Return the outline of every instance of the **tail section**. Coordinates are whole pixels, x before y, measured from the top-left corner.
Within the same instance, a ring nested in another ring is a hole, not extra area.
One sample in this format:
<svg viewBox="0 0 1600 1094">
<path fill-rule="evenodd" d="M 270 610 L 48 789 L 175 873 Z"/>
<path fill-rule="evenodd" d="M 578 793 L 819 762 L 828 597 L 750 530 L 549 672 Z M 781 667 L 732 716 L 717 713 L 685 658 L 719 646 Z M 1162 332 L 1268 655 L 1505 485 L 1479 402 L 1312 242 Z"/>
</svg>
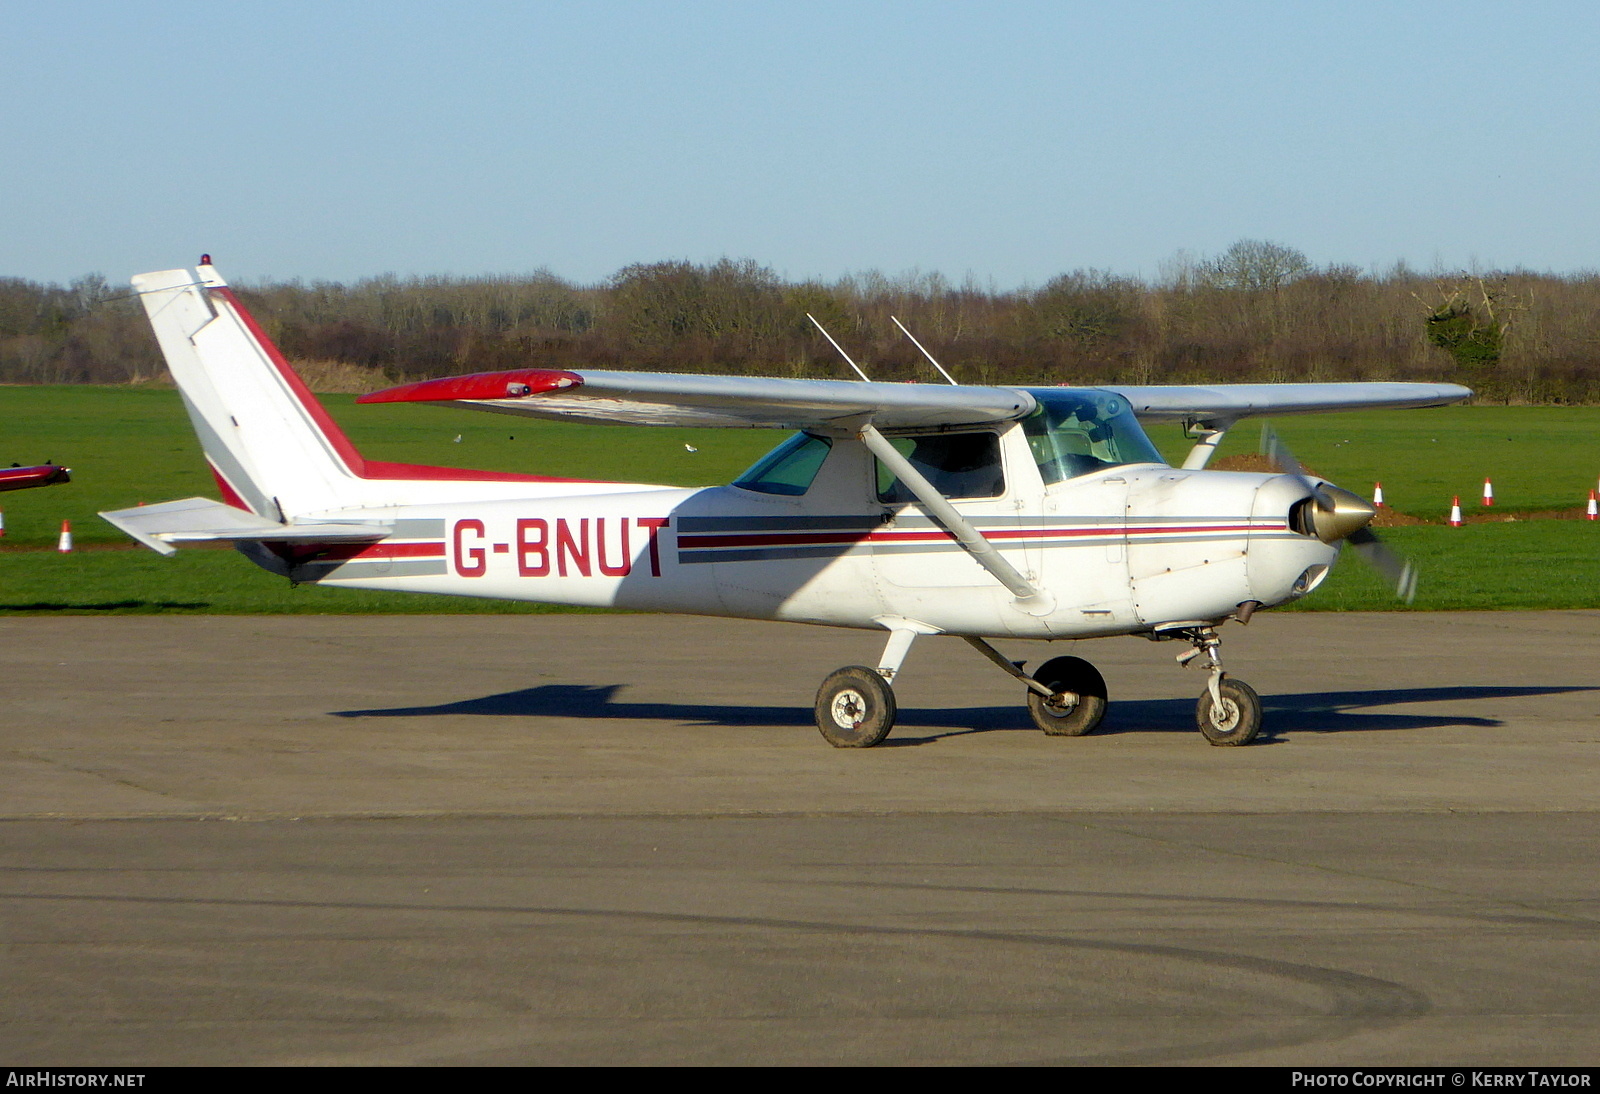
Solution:
<svg viewBox="0 0 1600 1094">
<path fill-rule="evenodd" d="M 547 476 L 365 460 L 211 265 L 203 264 L 194 270 L 174 270 L 139 275 L 132 278 L 226 502 L 280 524 L 307 514 L 325 514 L 337 510 L 505 497 L 542 496 L 638 489 L 624 484 L 596 484 Z"/>
<path fill-rule="evenodd" d="M 361 457 L 213 268 L 205 264 L 196 270 L 173 270 L 139 275 L 133 279 L 204 451 L 228 503 L 278 522 L 293 516 L 361 504 Z"/>
</svg>

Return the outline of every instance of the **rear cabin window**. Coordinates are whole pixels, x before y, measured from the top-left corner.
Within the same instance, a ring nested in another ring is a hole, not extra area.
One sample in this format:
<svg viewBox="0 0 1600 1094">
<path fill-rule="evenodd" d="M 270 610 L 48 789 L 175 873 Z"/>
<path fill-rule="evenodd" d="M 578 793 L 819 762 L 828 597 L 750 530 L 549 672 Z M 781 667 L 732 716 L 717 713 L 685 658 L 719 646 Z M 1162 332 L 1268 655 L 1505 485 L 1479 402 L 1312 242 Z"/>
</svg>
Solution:
<svg viewBox="0 0 1600 1094">
<path fill-rule="evenodd" d="M 1001 496 L 1006 491 L 998 435 L 991 432 L 890 437 L 891 444 L 946 498 L 988 498 Z M 913 492 L 880 462 L 876 461 L 876 498 L 884 504 L 899 504 L 916 500 Z"/>
<path fill-rule="evenodd" d="M 801 432 L 790 438 L 765 456 L 732 483 L 744 489 L 767 494 L 801 496 L 807 492 L 831 450 L 832 442 L 828 438 Z"/>
</svg>

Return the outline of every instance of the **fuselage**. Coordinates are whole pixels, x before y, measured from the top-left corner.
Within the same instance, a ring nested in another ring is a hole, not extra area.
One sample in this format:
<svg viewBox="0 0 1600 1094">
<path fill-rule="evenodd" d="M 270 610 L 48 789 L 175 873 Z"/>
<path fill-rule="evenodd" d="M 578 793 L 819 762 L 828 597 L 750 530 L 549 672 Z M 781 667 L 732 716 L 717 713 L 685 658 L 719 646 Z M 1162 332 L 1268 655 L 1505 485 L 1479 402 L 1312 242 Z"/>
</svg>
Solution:
<svg viewBox="0 0 1600 1094">
<path fill-rule="evenodd" d="M 552 496 L 486 497 L 341 511 L 336 517 L 392 522 L 394 533 L 379 543 L 300 549 L 288 559 L 251 547 L 252 558 L 301 582 L 566 604 L 793 621 L 848 627 L 914 626 L 943 633 L 1034 638 L 1070 638 L 1141 632 L 1226 618 L 1248 602 L 1277 605 L 1312 589 L 1336 559 L 1338 549 L 1292 528 L 1290 509 L 1307 495 L 1304 480 L 1273 474 L 1181 470 L 1165 465 L 1124 414 L 1119 449 L 1099 430 L 1073 455 L 1074 436 L 1020 423 L 896 439 L 935 473 L 957 509 L 1019 573 L 1050 595 L 1047 607 L 1028 610 L 892 480 L 862 442 L 849 435 L 802 435 L 786 443 L 734 485 L 695 489 L 607 484 L 591 494 L 572 484 Z M 1116 463 L 1117 452 L 1140 458 Z"/>
</svg>

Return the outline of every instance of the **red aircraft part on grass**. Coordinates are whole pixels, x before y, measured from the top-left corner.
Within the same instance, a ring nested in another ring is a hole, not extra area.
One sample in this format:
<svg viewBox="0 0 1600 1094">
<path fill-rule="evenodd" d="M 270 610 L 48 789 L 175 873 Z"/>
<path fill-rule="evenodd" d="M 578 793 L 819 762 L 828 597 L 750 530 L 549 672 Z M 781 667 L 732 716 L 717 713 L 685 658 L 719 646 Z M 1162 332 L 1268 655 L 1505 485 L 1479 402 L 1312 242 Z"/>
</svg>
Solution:
<svg viewBox="0 0 1600 1094">
<path fill-rule="evenodd" d="M 23 467 L 0 468 L 0 491 L 10 491 L 51 485 L 70 481 L 69 469 L 52 464 Z"/>
</svg>

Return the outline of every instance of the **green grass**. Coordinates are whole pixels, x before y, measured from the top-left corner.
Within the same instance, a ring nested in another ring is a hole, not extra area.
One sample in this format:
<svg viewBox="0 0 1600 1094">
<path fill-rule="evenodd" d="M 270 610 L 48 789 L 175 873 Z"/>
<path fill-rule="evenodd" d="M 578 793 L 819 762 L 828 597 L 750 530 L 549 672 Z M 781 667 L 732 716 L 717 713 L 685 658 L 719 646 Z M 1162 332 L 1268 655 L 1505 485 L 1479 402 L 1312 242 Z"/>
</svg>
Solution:
<svg viewBox="0 0 1600 1094">
<path fill-rule="evenodd" d="M 1494 482 L 1497 511 L 1582 510 L 1600 475 L 1600 407 L 1470 407 L 1286 417 L 1272 420 L 1272 426 L 1304 465 L 1346 488 L 1368 497 L 1375 482 L 1383 482 L 1386 503 L 1400 512 L 1442 522 L 1448 515 L 1452 496 L 1459 495 L 1467 514 L 1477 510 L 1485 477 Z M 1219 456 L 1258 450 L 1261 423 L 1246 420 L 1224 440 Z M 1181 462 L 1187 444 L 1170 427 L 1152 432 L 1168 458 Z"/>
<path fill-rule="evenodd" d="M 1412 560 L 1419 572 L 1419 586 L 1412 610 L 1600 609 L 1600 524 L 1584 521 L 1538 520 L 1525 522 L 1472 524 L 1457 528 L 1434 525 L 1387 529 L 1381 533 L 1386 543 Z M 1335 570 L 1322 587 L 1285 610 L 1338 611 L 1390 610 L 1404 607 L 1353 551 L 1344 551 Z"/>
<path fill-rule="evenodd" d="M 484 599 L 291 585 L 286 580 L 261 570 L 233 550 L 185 550 L 168 559 L 141 548 L 134 550 L 91 550 L 62 555 L 54 551 L 0 552 L 0 616 L 70 614 L 530 614 L 589 610 Z"/>
<path fill-rule="evenodd" d="M 217 613 L 538 612 L 549 608 L 492 601 L 290 586 L 229 551 L 188 550 L 169 560 L 142 549 L 88 550 L 61 557 L 52 550 L 62 519 L 70 519 L 79 546 L 127 547 L 128 539 L 94 515 L 100 510 L 216 492 L 175 391 L 167 388 L 0 387 L 0 459 L 28 464 L 51 458 L 73 468 L 74 483 L 0 495 L 7 532 L 0 555 L 0 613 L 205 612 Z M 1393 508 L 1441 522 L 1455 493 L 1473 513 L 1485 474 L 1496 482 L 1497 511 L 1580 510 L 1600 471 L 1600 408 L 1464 408 L 1283 418 L 1273 424 L 1305 464 L 1361 494 L 1381 479 Z M 694 486 L 728 481 L 781 438 L 766 430 L 701 430 L 589 426 L 412 406 L 355 407 L 350 396 L 327 396 L 326 403 L 363 453 L 374 459 Z M 1384 538 L 1416 560 L 1423 576 L 1416 609 L 1600 608 L 1600 522 L 1539 520 L 1449 527 L 1438 525 L 1387 530 Z M 1397 606 L 1368 570 L 1347 552 L 1332 578 L 1295 610 L 1368 610 Z M 1255 451 L 1260 425 L 1246 421 L 1223 444 L 1221 455 Z M 1180 463 L 1188 444 L 1173 426 L 1152 431 L 1168 458 Z"/>
</svg>

